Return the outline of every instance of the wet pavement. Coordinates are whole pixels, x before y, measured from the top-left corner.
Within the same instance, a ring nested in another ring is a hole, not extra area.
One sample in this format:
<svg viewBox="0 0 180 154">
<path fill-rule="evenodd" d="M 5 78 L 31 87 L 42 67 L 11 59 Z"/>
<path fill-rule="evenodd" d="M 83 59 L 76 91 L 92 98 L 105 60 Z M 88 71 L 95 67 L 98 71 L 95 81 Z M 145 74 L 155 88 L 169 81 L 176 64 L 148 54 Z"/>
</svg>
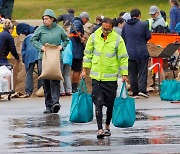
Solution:
<svg viewBox="0 0 180 154">
<path fill-rule="evenodd" d="M 117 128 L 111 125 L 111 130 L 112 136 L 101 139 L 96 139 L 96 130 L 97 128 L 95 118 L 95 116 L 92 122 L 85 124 L 77 124 L 69 122 L 69 114 L 71 99 L 71 97 L 61 97 L 61 103 L 62 107 L 59 114 L 43 115 L 44 105 L 44 98 L 34 98 L 14 99 L 10 101 L 6 100 L 4 101 L 0 101 L 0 153 L 6 154 L 9 153 L 71 153 L 101 153 L 105 154 L 106 153 L 110 154 L 114 153 L 123 154 L 127 153 L 162 154 L 176 154 L 180 153 L 180 104 L 173 104 L 169 102 L 162 101 L 157 97 L 152 97 L 148 99 L 140 99 L 136 101 L 136 121 L 133 127 L 129 128 Z"/>
</svg>

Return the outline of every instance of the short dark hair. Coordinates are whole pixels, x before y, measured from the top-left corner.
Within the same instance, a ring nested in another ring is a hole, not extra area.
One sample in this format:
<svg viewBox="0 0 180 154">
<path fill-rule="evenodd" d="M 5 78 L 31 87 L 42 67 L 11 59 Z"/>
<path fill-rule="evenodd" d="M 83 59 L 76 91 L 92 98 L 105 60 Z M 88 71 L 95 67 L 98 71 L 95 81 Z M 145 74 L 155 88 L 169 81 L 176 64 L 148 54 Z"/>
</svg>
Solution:
<svg viewBox="0 0 180 154">
<path fill-rule="evenodd" d="M 118 26 L 119 22 L 121 24 L 125 22 L 125 20 L 123 18 L 119 17 L 120 18 L 115 19 L 117 18 L 113 19 L 114 21 L 114 26 Z"/>
<path fill-rule="evenodd" d="M 75 10 L 71 8 L 69 8 L 68 11 L 68 13 L 70 13 L 74 14 L 75 12 Z"/>
<path fill-rule="evenodd" d="M 104 23 L 108 23 L 112 25 L 112 28 L 114 26 L 114 22 L 111 18 L 107 18 L 105 17 L 102 21 L 102 25 Z"/>
<path fill-rule="evenodd" d="M 127 12 L 123 11 L 121 12 L 120 12 L 119 16 L 121 17 Z"/>
<path fill-rule="evenodd" d="M 102 17 L 101 16 L 97 16 L 96 19 L 96 21 L 102 22 Z"/>
<path fill-rule="evenodd" d="M 141 11 L 140 10 L 136 8 L 136 9 L 131 10 L 130 14 L 132 19 L 134 17 L 139 17 L 141 15 Z"/>
</svg>

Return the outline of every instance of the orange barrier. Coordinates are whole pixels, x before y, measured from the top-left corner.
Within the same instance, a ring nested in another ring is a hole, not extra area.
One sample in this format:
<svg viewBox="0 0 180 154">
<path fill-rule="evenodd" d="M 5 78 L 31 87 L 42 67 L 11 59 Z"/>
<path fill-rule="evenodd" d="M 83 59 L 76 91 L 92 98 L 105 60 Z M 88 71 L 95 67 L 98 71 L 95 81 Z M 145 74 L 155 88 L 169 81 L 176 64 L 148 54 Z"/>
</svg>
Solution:
<svg viewBox="0 0 180 154">
<path fill-rule="evenodd" d="M 180 42 L 180 36 L 177 34 L 160 33 L 152 33 L 151 36 L 151 40 L 150 38 L 149 43 L 153 43 L 157 46 L 161 47 L 162 48 L 166 48 L 166 47 L 168 44 L 176 42 L 176 41 Z M 160 71 L 162 71 L 163 61 L 163 59 L 161 58 L 153 58 L 152 60 L 153 64 L 158 63 L 160 63 Z M 153 68 L 153 72 L 156 73 L 158 72 L 158 66 L 156 66 Z"/>
<path fill-rule="evenodd" d="M 177 41 L 180 41 L 180 36 L 177 34 L 160 33 L 152 33 L 151 36 L 151 40 L 150 38 L 149 43 L 154 43 L 156 45 L 162 47 L 160 48 L 165 48 L 169 43 L 173 43 Z"/>
</svg>

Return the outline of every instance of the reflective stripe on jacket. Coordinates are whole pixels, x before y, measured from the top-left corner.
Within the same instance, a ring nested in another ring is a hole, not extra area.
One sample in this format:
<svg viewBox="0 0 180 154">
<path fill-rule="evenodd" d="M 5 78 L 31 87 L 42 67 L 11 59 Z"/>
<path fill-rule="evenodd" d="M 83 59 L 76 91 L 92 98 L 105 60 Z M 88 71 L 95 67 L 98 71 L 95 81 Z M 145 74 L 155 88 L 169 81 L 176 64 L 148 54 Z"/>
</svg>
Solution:
<svg viewBox="0 0 180 154">
<path fill-rule="evenodd" d="M 150 31 L 152 31 L 152 27 L 153 19 L 151 18 L 149 19 L 148 20 L 148 27 Z M 165 27 L 168 27 L 169 26 L 167 21 L 165 21 Z"/>
<path fill-rule="evenodd" d="M 104 42 L 104 38 L 101 37 L 102 32 L 102 28 L 99 28 L 99 29 L 94 32 L 96 33 L 91 34 L 87 42 L 86 47 L 84 52 L 83 63 L 83 67 L 87 68 L 91 68 L 90 77 L 99 81 L 117 81 L 118 76 L 127 75 L 128 75 L 128 57 L 127 52 L 123 38 L 113 30 L 108 36 L 106 40 Z"/>
</svg>

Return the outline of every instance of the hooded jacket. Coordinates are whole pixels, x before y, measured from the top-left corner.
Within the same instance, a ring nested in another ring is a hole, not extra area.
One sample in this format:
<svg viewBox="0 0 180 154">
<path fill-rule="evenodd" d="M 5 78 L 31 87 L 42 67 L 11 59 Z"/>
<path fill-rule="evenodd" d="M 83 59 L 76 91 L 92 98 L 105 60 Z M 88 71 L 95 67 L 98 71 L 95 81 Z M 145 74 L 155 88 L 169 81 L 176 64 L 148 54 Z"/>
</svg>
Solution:
<svg viewBox="0 0 180 154">
<path fill-rule="evenodd" d="M 18 35 L 22 34 L 26 34 L 26 35 L 30 34 L 34 32 L 35 27 L 25 23 L 19 23 L 18 25 L 17 23 L 16 30 L 16 31 Z"/>
<path fill-rule="evenodd" d="M 151 38 L 151 34 L 147 27 L 147 25 L 143 22 L 136 18 L 131 18 L 133 19 L 128 20 L 126 24 L 123 27 L 122 32 L 122 36 L 125 42 L 127 50 L 129 57 L 130 60 L 137 60 L 142 59 L 150 57 L 149 56 L 148 50 L 146 45 L 148 40 Z"/>
<path fill-rule="evenodd" d="M 18 35 L 22 34 L 26 35 L 26 36 L 23 42 L 22 47 L 22 60 L 25 65 L 26 70 L 30 69 L 29 68 L 29 65 L 32 63 L 36 62 L 38 59 L 38 54 L 39 54 L 38 50 L 34 47 L 30 41 L 32 37 L 32 33 L 34 32 L 35 27 L 25 23 L 19 23 L 16 28 L 17 32 Z"/>
<path fill-rule="evenodd" d="M 72 22 L 73 26 L 73 28 L 71 25 L 70 34 L 70 40 L 72 41 L 73 47 L 73 58 L 78 59 L 83 59 L 84 51 L 84 46 L 82 42 L 81 44 L 81 41 L 76 32 L 77 32 L 82 36 L 84 35 L 84 31 L 83 24 L 81 18 L 77 17 L 75 18 L 74 18 Z"/>
<path fill-rule="evenodd" d="M 57 45 L 56 46 L 62 45 L 63 49 L 66 47 L 69 41 L 65 31 L 64 30 L 64 29 L 55 22 L 54 21 L 51 28 L 50 28 L 45 25 L 43 25 L 37 28 L 34 33 L 31 39 L 32 44 L 38 49 L 39 53 L 39 59 L 42 59 L 43 52 L 41 51 L 42 47 L 45 43 Z M 52 10 L 48 9 L 44 12 L 43 16 L 47 16 L 54 17 L 56 19 L 54 14 Z M 63 42 L 62 44 L 60 43 Z"/>
</svg>

